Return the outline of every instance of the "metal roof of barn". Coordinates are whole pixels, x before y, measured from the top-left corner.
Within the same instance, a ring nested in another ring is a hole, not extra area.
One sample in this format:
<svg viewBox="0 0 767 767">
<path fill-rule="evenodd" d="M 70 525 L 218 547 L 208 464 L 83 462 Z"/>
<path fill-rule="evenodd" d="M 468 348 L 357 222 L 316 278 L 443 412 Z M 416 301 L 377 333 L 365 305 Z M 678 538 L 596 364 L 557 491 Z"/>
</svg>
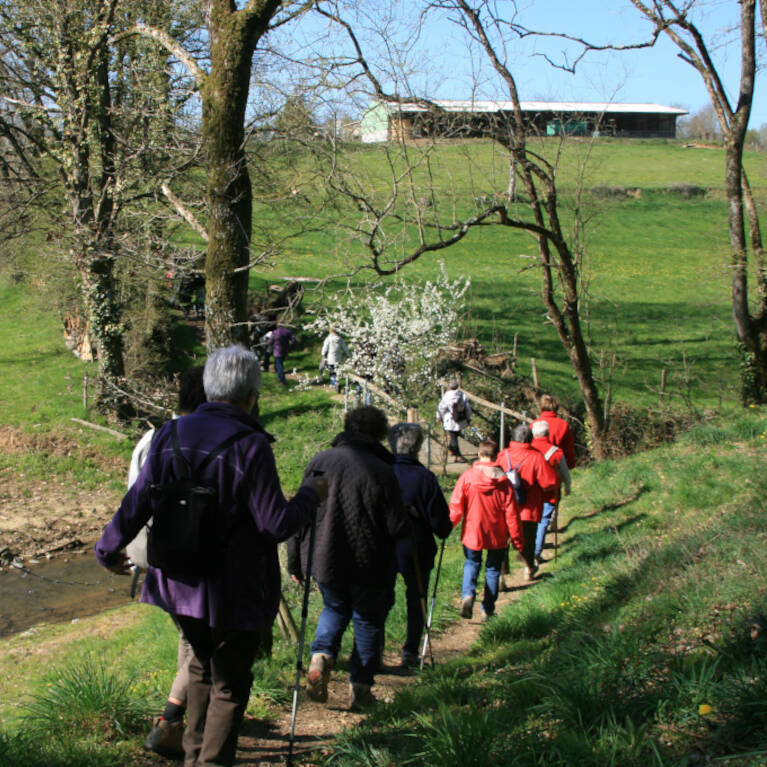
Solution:
<svg viewBox="0 0 767 767">
<path fill-rule="evenodd" d="M 687 114 L 687 110 L 679 108 L 655 104 L 601 102 L 563 102 L 541 101 L 521 101 L 520 106 L 523 112 L 588 113 L 618 113 L 682 115 Z M 434 100 L 432 104 L 448 112 L 463 112 L 486 113 L 513 111 L 513 101 L 481 100 Z M 428 110 L 427 106 L 412 102 L 403 103 L 390 102 L 386 105 L 395 111 L 408 112 L 423 112 Z"/>
</svg>

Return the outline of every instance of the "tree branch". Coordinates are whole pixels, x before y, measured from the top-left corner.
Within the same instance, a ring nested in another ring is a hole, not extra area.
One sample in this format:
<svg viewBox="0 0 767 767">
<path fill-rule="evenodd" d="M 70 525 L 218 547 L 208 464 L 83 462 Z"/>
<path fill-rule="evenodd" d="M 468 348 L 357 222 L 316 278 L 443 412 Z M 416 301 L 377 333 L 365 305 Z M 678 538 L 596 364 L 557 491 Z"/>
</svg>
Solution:
<svg viewBox="0 0 767 767">
<path fill-rule="evenodd" d="M 204 226 L 200 223 L 192 212 L 171 190 L 166 183 L 162 182 L 160 189 L 176 210 L 187 222 L 198 235 L 207 243 L 209 238 L 207 231 Z"/>
</svg>

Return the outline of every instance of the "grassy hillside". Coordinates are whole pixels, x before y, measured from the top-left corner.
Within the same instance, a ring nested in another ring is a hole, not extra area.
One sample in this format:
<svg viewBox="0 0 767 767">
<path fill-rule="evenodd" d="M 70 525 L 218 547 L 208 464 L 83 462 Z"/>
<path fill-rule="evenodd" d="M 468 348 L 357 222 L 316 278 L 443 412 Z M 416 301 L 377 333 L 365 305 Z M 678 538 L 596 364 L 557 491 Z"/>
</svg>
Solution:
<svg viewBox="0 0 767 767">
<path fill-rule="evenodd" d="M 584 271 L 587 288 L 583 309 L 600 378 L 613 380 L 613 396 L 647 406 L 657 402 L 662 369 L 667 369 L 669 394 L 679 405 L 692 397 L 701 407 L 737 398 L 737 362 L 734 351 L 726 205 L 723 192 L 723 151 L 716 148 L 693 149 L 672 141 L 624 141 L 604 139 L 595 143 L 585 166 L 581 207 L 586 217 Z M 535 253 L 533 240 L 522 233 L 486 226 L 471 232 L 458 246 L 425 256 L 402 272 L 401 278 L 415 280 L 435 276 L 438 260 L 444 260 L 451 275 L 470 274 L 474 285 L 466 332 L 497 348 L 511 348 L 515 333 L 519 338 L 520 370 L 530 373 L 530 359 L 535 357 L 543 386 L 577 399 L 578 393 L 567 358 L 540 302 L 540 279 L 530 260 Z M 274 271 L 253 274 L 256 290 L 279 274 L 323 277 L 348 272 L 367 258 L 359 242 L 333 226 L 339 219 L 350 224 L 358 219 L 349 209 L 327 213 L 302 204 L 292 220 L 318 229 L 289 241 Z M 476 141 L 467 145 L 443 144 L 434 149 L 428 170 L 443 202 L 456 193 L 460 213 L 470 209 L 474 199 L 505 189 L 509 161 L 492 143 Z M 354 171 L 358 181 L 383 204 L 392 187 L 384 146 L 351 147 L 342 158 Z M 577 178 L 589 145 L 575 140 L 567 144 L 558 162 L 558 179 L 565 221 L 569 220 Z M 750 153 L 745 162 L 758 198 L 767 202 L 767 163 L 762 155 Z M 292 179 L 296 189 L 312 198 L 313 181 L 307 169 Z M 558 142 L 543 141 L 541 151 L 553 161 Z M 256 220 L 274 226 L 274 212 L 261 208 Z M 638 198 L 621 194 L 620 188 L 642 190 Z M 427 172 L 422 166 L 416 174 L 418 183 L 427 183 Z M 615 360 L 599 369 L 599 360 Z"/>
</svg>

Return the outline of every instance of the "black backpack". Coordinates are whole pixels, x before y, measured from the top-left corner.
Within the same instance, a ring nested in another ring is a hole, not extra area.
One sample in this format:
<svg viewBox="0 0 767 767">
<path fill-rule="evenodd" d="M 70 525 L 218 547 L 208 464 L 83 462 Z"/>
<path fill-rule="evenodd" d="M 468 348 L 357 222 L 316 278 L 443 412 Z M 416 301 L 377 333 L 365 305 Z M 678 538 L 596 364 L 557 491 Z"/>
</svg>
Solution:
<svg viewBox="0 0 767 767">
<path fill-rule="evenodd" d="M 151 485 L 149 489 L 153 515 L 147 538 L 147 560 L 150 565 L 159 569 L 166 575 L 175 578 L 212 576 L 223 565 L 230 520 L 218 510 L 218 488 L 203 485 L 199 479 L 213 460 L 238 440 L 254 432 L 250 430 L 242 430 L 230 436 L 210 452 L 195 471 L 181 452 L 178 438 L 177 423 L 174 419 L 170 425 L 176 478 L 164 484 Z"/>
</svg>

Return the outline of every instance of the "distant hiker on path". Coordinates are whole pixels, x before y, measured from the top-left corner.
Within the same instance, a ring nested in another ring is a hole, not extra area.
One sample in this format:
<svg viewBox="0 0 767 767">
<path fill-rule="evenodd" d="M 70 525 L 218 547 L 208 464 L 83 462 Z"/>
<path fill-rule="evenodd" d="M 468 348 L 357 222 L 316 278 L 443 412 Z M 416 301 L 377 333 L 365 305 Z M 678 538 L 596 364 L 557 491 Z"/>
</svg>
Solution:
<svg viewBox="0 0 767 767">
<path fill-rule="evenodd" d="M 561 496 L 561 490 L 564 486 L 565 495 L 569 495 L 571 488 L 571 479 L 566 458 L 561 448 L 554 445 L 549 441 L 549 424 L 543 420 L 534 421 L 531 427 L 533 438 L 531 445 L 541 453 L 546 461 L 556 472 L 558 480 L 555 490 L 544 492 L 542 517 L 536 532 L 535 555 L 536 565 L 540 566 L 543 561 L 542 556 L 546 533 L 551 520 L 555 518 Z"/>
<path fill-rule="evenodd" d="M 337 368 L 351 355 L 345 341 L 336 332 L 333 327 L 330 327 L 328 334 L 324 340 L 321 351 L 321 368 L 326 367 L 329 373 L 329 382 L 331 387 L 338 390 L 337 372 Z"/>
<path fill-rule="evenodd" d="M 464 393 L 460 390 L 458 381 L 454 380 L 448 384 L 448 388 L 438 404 L 437 411 L 437 420 L 440 420 L 449 439 L 448 451 L 453 457 L 454 462 L 466 462 L 461 454 L 458 439 L 461 431 L 469 425 L 472 413 L 468 399 Z"/>
<path fill-rule="evenodd" d="M 307 476 L 317 471 L 326 477 L 329 485 L 327 502 L 318 510 L 311 574 L 306 572 L 309 559 L 310 526 L 290 540 L 288 548 L 288 570 L 295 580 L 314 576 L 322 595 L 323 605 L 311 647 L 311 659 L 307 677 L 307 692 L 312 701 L 327 702 L 330 673 L 340 652 L 342 637 L 351 620 L 354 626 L 354 640 L 350 663 L 350 709 L 359 710 L 376 702 L 371 691 L 378 668 L 387 601 L 395 574 L 394 540 L 409 533 L 409 525 L 393 469 L 394 457 L 380 442 L 387 437 L 388 426 L 385 414 L 375 407 L 363 406 L 346 413 L 343 431 L 334 438 L 331 448 L 315 456 L 306 467 Z"/>
<path fill-rule="evenodd" d="M 533 423 L 544 421 L 549 425 L 549 441 L 562 449 L 569 469 L 576 468 L 576 457 L 574 443 L 574 436 L 571 428 L 567 421 L 557 416 L 558 402 L 552 395 L 544 394 L 539 399 L 541 414 Z"/>
<path fill-rule="evenodd" d="M 523 557 L 526 563 L 525 576 L 528 581 L 534 579 L 538 568 L 535 562 L 535 544 L 538 525 L 542 519 L 544 494 L 555 490 L 558 480 L 556 473 L 537 450 L 532 447 L 532 432 L 528 424 L 520 424 L 514 428 L 511 440 L 507 448 L 498 454 L 497 465 L 509 475 L 513 470 L 518 473 L 521 480 L 521 490 L 517 492 L 524 542 Z"/>
<path fill-rule="evenodd" d="M 150 562 L 159 517 L 174 516 L 168 506 L 153 504 L 158 489 L 168 493 L 181 485 L 182 463 L 188 463 L 198 485 L 215 491 L 187 504 L 188 508 L 204 503 L 218 523 L 205 537 L 200 529 L 180 528 L 177 542 L 193 531 L 204 548 L 197 557 L 182 557 L 189 574 L 149 567 L 140 600 L 163 608 L 172 615 L 195 651 L 189 665 L 187 724 L 183 739 L 186 765 L 233 765 L 238 734 L 252 684 L 251 668 L 256 657 L 269 651 L 280 595 L 280 575 L 277 544 L 299 530 L 326 495 L 328 485 L 320 478 L 308 478 L 289 502 L 282 493 L 268 434 L 251 414 L 259 397 L 260 371 L 256 355 L 237 345 L 215 351 L 204 366 L 204 386 L 208 401 L 193 413 L 163 425 L 155 436 L 143 469 L 95 546 L 97 561 L 117 574 L 129 574 L 129 563 L 122 550 L 154 515 L 149 542 Z M 174 445 L 174 434 L 178 438 L 181 460 Z M 200 470 L 209 455 L 216 456 Z"/>
<path fill-rule="evenodd" d="M 450 499 L 450 518 L 453 526 L 463 520 L 461 536 L 465 557 L 461 595 L 461 617 L 468 619 L 472 618 L 478 577 L 482 562 L 483 551 L 487 552 L 485 568 L 485 585 L 481 608 L 481 620 L 485 622 L 494 615 L 499 589 L 500 570 L 510 540 L 515 549 L 521 552 L 523 548 L 522 530 L 518 507 L 511 484 L 502 470 L 496 463 L 497 443 L 491 440 L 483 440 L 479 446 L 478 460 L 460 476 Z"/>
<path fill-rule="evenodd" d="M 421 427 L 416 423 L 398 423 L 389 431 L 389 443 L 395 455 L 394 472 L 398 480 L 404 507 L 408 511 L 413 529 L 410 536 L 396 540 L 397 572 L 401 574 L 406 585 L 407 632 L 401 653 L 401 667 L 406 668 L 416 667 L 420 661 L 419 646 L 425 623 L 425 609 L 429 580 L 437 548 L 433 536 L 445 539 L 452 530 L 448 506 L 435 475 L 418 461 L 418 456 L 424 437 Z M 392 588 L 389 609 L 394 604 L 394 592 Z"/>
<path fill-rule="evenodd" d="M 288 352 L 297 342 L 295 335 L 289 329 L 278 323 L 277 327 L 271 332 L 271 336 L 269 342 L 274 360 L 275 372 L 281 385 L 286 385 L 286 381 L 284 369 L 284 361 L 287 356 Z"/>
</svg>

